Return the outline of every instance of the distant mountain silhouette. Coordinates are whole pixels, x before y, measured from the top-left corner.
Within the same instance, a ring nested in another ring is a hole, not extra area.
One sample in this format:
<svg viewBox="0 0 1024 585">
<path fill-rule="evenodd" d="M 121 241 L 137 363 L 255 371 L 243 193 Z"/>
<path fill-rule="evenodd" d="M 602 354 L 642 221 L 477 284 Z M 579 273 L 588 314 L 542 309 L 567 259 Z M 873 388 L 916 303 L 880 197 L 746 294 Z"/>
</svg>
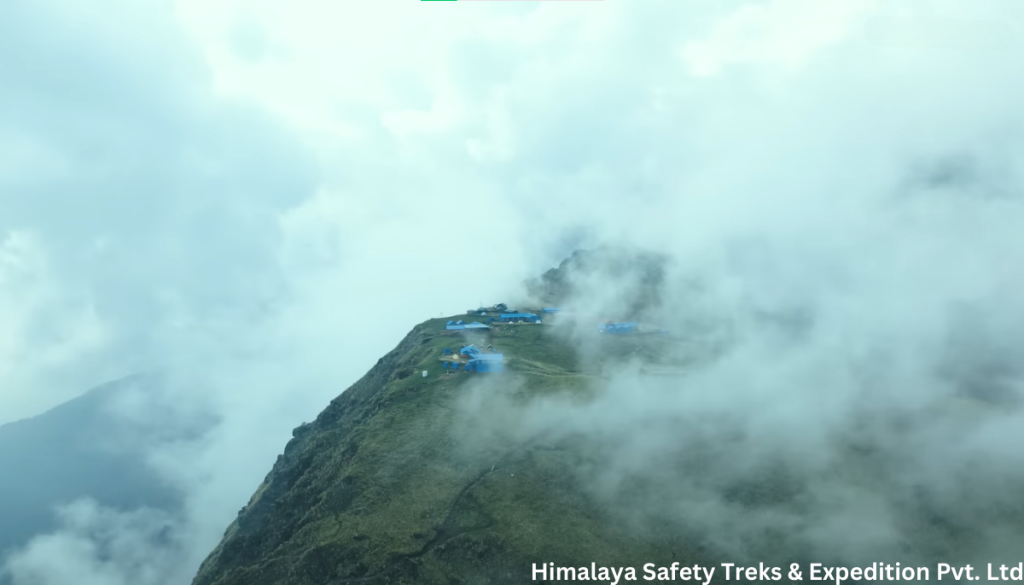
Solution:
<svg viewBox="0 0 1024 585">
<path fill-rule="evenodd" d="M 111 399 L 128 390 L 145 392 L 156 378 L 133 376 L 100 386 L 39 416 L 0 426 L 0 555 L 10 549 L 24 544 L 33 536 L 57 528 L 54 507 L 88 496 L 102 505 L 118 509 L 131 509 L 143 506 L 165 509 L 174 509 L 181 505 L 181 495 L 167 485 L 145 464 L 143 449 L 149 438 L 166 434 L 167 427 L 151 428 L 115 415 L 108 407 Z"/>
</svg>

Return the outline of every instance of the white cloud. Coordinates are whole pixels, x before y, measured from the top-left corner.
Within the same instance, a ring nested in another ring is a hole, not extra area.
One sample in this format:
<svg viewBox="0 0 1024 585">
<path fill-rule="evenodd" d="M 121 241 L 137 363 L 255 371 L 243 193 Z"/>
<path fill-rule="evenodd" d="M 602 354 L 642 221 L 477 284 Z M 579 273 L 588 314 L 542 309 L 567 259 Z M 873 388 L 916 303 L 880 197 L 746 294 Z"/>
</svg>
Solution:
<svg viewBox="0 0 1024 585">
<path fill-rule="evenodd" d="M 174 520 L 162 512 L 144 509 L 129 513 L 117 513 L 100 507 L 88 500 L 81 500 L 61 508 L 59 512 L 62 528 L 60 532 L 35 538 L 20 554 L 12 558 L 4 568 L 16 584 L 80 583 L 87 585 L 145 585 L 173 582 L 186 582 L 191 576 L 187 568 L 180 565 L 176 558 L 182 543 L 178 542 Z"/>
<path fill-rule="evenodd" d="M 183 563 L 194 563 L 256 486 L 296 424 L 310 418 L 418 321 L 499 298 L 580 240 L 616 239 L 666 250 L 685 268 L 706 276 L 714 294 L 698 306 L 719 318 L 740 306 L 776 309 L 807 305 L 816 311 L 825 331 L 811 352 L 785 355 L 761 386 L 748 376 L 772 344 L 757 338 L 732 358 L 736 367 L 707 373 L 709 383 L 745 387 L 762 399 L 790 384 L 809 384 L 825 371 L 842 369 L 829 352 L 920 344 L 941 331 L 949 303 L 965 301 L 1014 312 L 1020 220 L 1020 46 L 992 52 L 887 49 L 864 41 L 864 26 L 875 16 L 908 13 L 896 3 L 864 0 L 830 3 L 790 0 L 714 3 L 429 3 L 393 1 L 354 5 L 323 2 L 108 2 L 86 8 L 56 1 L 0 8 L 0 66 L 6 91 L 0 102 L 0 344 L 0 422 L 36 412 L 96 383 L 136 369 L 166 367 L 177 373 L 168 395 L 223 418 L 218 430 L 198 443 L 163 445 L 151 454 L 155 466 L 189 491 L 189 515 L 175 524 L 198 544 Z M 46 546 L 114 583 L 122 577 L 88 561 L 90 543 L 74 527 L 36 543 L 14 561 L 29 576 Z M 1013 1 L 934 4 L 930 13 L 1017 21 L 1022 13 Z M 793 421 L 783 403 L 756 431 L 768 437 Z M 835 415 L 849 405 L 841 397 L 820 407 Z M 45 573 L 37 582 L 65 583 L 63 574 Z M 897 353 L 894 368 L 920 373 Z"/>
<path fill-rule="evenodd" d="M 62 375 L 79 374 L 96 368 L 95 360 L 106 340 L 106 332 L 87 291 L 62 281 L 47 262 L 46 252 L 31 232 L 13 230 L 0 243 L 0 329 L 0 404 L 4 405 L 2 421 L 20 418 L 33 413 L 56 397 L 37 391 L 25 391 L 39 385 L 66 385 L 70 380 Z M 56 398 L 66 399 L 73 396 L 65 386 Z M 81 392 L 80 387 L 71 392 Z"/>
<path fill-rule="evenodd" d="M 873 0 L 848 0 L 825 3 L 802 0 L 773 0 L 765 3 L 753 2 L 745 3 L 714 26 L 707 37 L 688 42 L 683 48 L 682 56 L 692 73 L 697 76 L 714 75 L 725 67 L 736 65 L 753 65 L 773 69 L 792 71 L 806 65 L 808 60 L 816 58 L 843 42 L 857 39 L 862 20 L 877 3 Z"/>
</svg>

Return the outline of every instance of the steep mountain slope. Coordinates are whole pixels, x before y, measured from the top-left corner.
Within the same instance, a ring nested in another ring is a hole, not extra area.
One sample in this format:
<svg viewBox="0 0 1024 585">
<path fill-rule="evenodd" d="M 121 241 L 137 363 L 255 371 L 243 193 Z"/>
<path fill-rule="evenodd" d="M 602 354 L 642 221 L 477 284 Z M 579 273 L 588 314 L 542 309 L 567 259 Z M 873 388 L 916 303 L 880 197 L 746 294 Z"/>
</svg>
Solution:
<svg viewBox="0 0 1024 585">
<path fill-rule="evenodd" d="M 131 509 L 143 506 L 172 509 L 180 505 L 179 494 L 161 482 L 145 463 L 138 438 L 132 442 L 121 441 L 125 433 L 146 434 L 145 429 L 130 428 L 127 422 L 113 415 L 106 407 L 110 400 L 133 384 L 146 383 L 146 378 L 132 377 L 98 387 L 37 417 L 0 426 L 0 547 L 0 551 L 25 543 L 31 536 L 54 528 L 53 507 L 85 496 L 114 509 Z"/>
<path fill-rule="evenodd" d="M 549 325 L 499 325 L 486 338 L 468 339 L 444 331 L 445 318 L 421 323 L 359 381 L 333 401 L 314 422 L 298 428 L 268 476 L 199 570 L 194 585 L 393 583 L 531 583 L 531 565 L 634 567 L 639 575 L 645 563 L 719 566 L 715 582 L 746 583 L 746 579 L 725 579 L 719 562 L 787 567 L 793 562 L 865 567 L 875 562 L 934 568 L 938 564 L 1017 563 L 1024 538 L 1024 514 L 1013 475 L 1008 482 L 997 468 L 977 465 L 971 478 L 947 474 L 933 464 L 955 450 L 936 451 L 930 446 L 960 440 L 966 429 L 1009 420 L 1003 407 L 942 393 L 926 405 L 865 420 L 856 403 L 848 408 L 850 418 L 823 434 L 808 432 L 834 395 L 819 387 L 795 396 L 729 391 L 748 378 L 729 377 L 710 386 L 701 377 L 716 363 L 730 373 L 738 370 L 728 354 L 701 355 L 690 341 L 663 335 L 597 335 L 593 326 L 559 327 L 556 316 Z M 505 373 L 445 373 L 439 360 L 447 346 L 457 351 L 464 342 L 495 345 L 508 359 Z M 789 428 L 777 425 L 779 407 L 807 414 Z"/>
<path fill-rule="evenodd" d="M 509 369 L 501 374 L 446 374 L 438 358 L 446 346 L 458 350 L 464 339 L 444 334 L 445 318 L 423 322 L 352 387 L 335 399 L 314 422 L 300 427 L 261 486 L 199 571 L 195 585 L 262 584 L 523 582 L 530 579 L 531 563 L 634 565 L 640 559 L 696 563 L 707 557 L 696 540 L 655 520 L 634 531 L 610 506 L 595 499 L 570 469 L 588 465 L 584 451 L 574 448 L 572 435 L 556 438 L 515 418 L 515 404 L 558 397 L 583 403 L 601 389 L 602 377 L 618 360 L 643 354 L 657 362 L 657 348 L 671 342 L 663 338 L 605 339 L 600 350 L 603 359 L 584 362 L 551 325 L 498 326 L 485 341 L 505 353 Z"/>
</svg>

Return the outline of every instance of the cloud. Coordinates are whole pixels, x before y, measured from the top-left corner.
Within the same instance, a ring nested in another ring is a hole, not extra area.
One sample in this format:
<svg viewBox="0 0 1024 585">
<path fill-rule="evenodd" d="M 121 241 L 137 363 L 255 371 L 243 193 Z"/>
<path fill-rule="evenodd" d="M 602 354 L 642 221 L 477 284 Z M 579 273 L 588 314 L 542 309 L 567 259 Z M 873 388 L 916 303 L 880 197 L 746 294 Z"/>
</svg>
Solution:
<svg viewBox="0 0 1024 585">
<path fill-rule="evenodd" d="M 146 419 L 168 406 L 211 415 L 222 422 L 202 439 L 161 443 L 150 452 L 151 465 L 189 493 L 186 516 L 168 520 L 190 547 L 177 549 L 182 566 L 194 566 L 259 483 L 296 424 L 311 418 L 417 321 L 503 298 L 524 277 L 540 273 L 577 242 L 614 241 L 659 250 L 674 260 L 663 297 L 687 299 L 664 317 L 669 327 L 705 323 L 731 351 L 687 380 L 689 394 L 653 385 L 673 407 L 660 412 L 624 399 L 636 378 L 621 378 L 605 406 L 632 421 L 650 421 L 650 433 L 623 436 L 616 464 L 639 453 L 658 458 L 678 435 L 670 416 L 729 416 L 721 429 L 693 424 L 688 438 L 715 443 L 723 429 L 747 429 L 731 448 L 746 459 L 720 466 L 676 502 L 682 511 L 754 469 L 746 460 L 760 454 L 820 476 L 836 459 L 831 447 L 860 415 L 874 425 L 926 405 L 944 408 L 937 389 L 989 402 L 1016 392 L 1017 373 L 997 347 L 1016 347 L 1017 337 L 1000 324 L 1018 315 L 1021 169 L 1019 47 L 982 51 L 889 48 L 868 42 L 864 30 L 873 17 L 908 13 L 895 2 L 725 2 L 712 5 L 591 3 L 377 3 L 352 7 L 308 0 L 285 7 L 255 2 L 107 2 L 85 8 L 54 0 L 0 9 L 0 70 L 5 88 L 0 117 L 0 422 L 32 414 L 100 382 L 137 370 L 164 369 L 169 382 L 140 405 L 120 405 L 122 416 Z M 909 478 L 942 477 L 942 460 L 916 457 L 928 445 L 949 444 L 949 464 L 966 478 L 979 457 L 990 482 L 1017 480 L 998 468 L 1013 461 L 1014 416 L 982 414 L 976 423 L 948 413 L 907 433 L 894 461 L 914 461 Z M 63 573 L 38 573 L 46 549 L 112 583 L 130 573 L 96 562 L 90 532 L 71 520 L 63 532 L 40 539 L 9 562 L 19 580 L 60 583 Z M 816 509 L 836 511 L 805 532 L 823 541 L 860 509 L 879 529 L 864 533 L 867 549 L 900 532 L 888 522 L 894 501 L 825 481 L 813 484 Z M 1015 22 L 1022 12 L 1013 2 L 934 4 L 930 12 Z M 942 509 L 958 495 L 993 498 L 987 482 L 930 483 Z M 93 510 L 83 522 L 122 527 L 132 519 Z M 136 553 L 114 546 L 130 569 Z"/>
<path fill-rule="evenodd" d="M 12 154 L 0 173 L 2 253 L 0 423 L 35 414 L 99 383 L 135 371 L 161 371 L 163 383 L 118 397 L 110 412 L 143 430 L 154 426 L 167 431 L 139 442 L 150 464 L 168 484 L 185 492 L 184 512 L 152 511 L 178 539 L 172 544 L 150 538 L 150 526 L 135 527 L 138 513 L 101 510 L 68 516 L 58 532 L 40 537 L 9 558 L 5 568 L 15 583 L 64 583 L 70 578 L 106 583 L 143 578 L 171 584 L 187 580 L 266 473 L 295 426 L 311 418 L 415 323 L 437 312 L 454 312 L 519 280 L 517 250 L 501 244 L 514 225 L 493 223 L 478 213 L 451 217 L 457 205 L 468 199 L 490 214 L 506 211 L 491 185 L 450 174 L 438 182 L 424 161 L 392 159 L 396 146 L 381 125 L 364 148 L 342 152 L 352 160 L 331 162 L 338 151 L 312 141 L 302 126 L 243 96 L 218 93 L 207 65 L 166 2 L 131 4 L 112 1 L 91 10 L 121 13 L 131 25 L 113 30 L 99 12 L 72 9 L 61 2 L 5 8 L 2 15 L 4 102 L 0 144 Z M 459 250 L 469 243 L 508 268 L 499 277 L 465 269 Z M 258 62 L 276 55 L 273 37 L 258 57 L 259 23 L 251 24 L 245 58 Z M 197 420 L 218 421 L 207 433 L 178 432 Z M 152 566 L 138 567 L 147 549 L 153 556 Z"/>
<path fill-rule="evenodd" d="M 205 316 L 262 302 L 277 294 L 272 252 L 278 237 L 277 214 L 300 201 L 309 191 L 311 167 L 285 135 L 257 113 L 219 101 L 204 86 L 202 63 L 189 50 L 159 4 L 128 7 L 115 2 L 109 6 L 135 18 L 136 29 L 112 31 L 91 12 L 65 11 L 60 3 L 5 9 L 4 25 L 6 105 L 0 131 L 12 150 L 27 156 L 1 173 L 6 294 L 14 298 L 2 306 L 9 351 L 29 354 L 3 382 L 1 422 L 24 416 L 121 373 L 153 366 L 166 350 L 159 348 L 163 319 L 183 304 Z M 33 361 L 49 359 L 45 366 L 32 367 Z M 24 324 L 17 330 L 8 329 L 12 321 Z"/>
<path fill-rule="evenodd" d="M 106 333 L 86 294 L 62 286 L 49 267 L 38 243 L 31 233 L 15 231 L 8 233 L 0 247 L 0 305 L 3 309 L 4 325 L 0 333 L 0 377 L 7 388 L 27 386 L 50 370 L 64 366 L 67 362 L 81 358 L 90 359 L 104 342 Z M 9 404 L 4 412 L 16 411 Z"/>
<path fill-rule="evenodd" d="M 59 509 L 62 531 L 33 539 L 24 550 L 5 565 L 6 576 L 16 583 L 83 583 L 87 585 L 144 585 L 173 582 L 185 582 L 190 579 L 189 568 L 179 564 L 179 551 L 182 545 L 175 531 L 174 519 L 159 511 L 142 509 L 128 513 L 117 513 L 103 508 L 88 500 L 80 500 Z"/>
</svg>

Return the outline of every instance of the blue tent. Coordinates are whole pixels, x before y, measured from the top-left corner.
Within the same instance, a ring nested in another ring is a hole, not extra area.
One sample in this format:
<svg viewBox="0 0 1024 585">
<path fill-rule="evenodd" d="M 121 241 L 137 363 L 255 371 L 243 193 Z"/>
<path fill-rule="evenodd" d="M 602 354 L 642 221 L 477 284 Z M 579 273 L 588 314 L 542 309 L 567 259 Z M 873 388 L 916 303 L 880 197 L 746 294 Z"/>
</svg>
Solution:
<svg viewBox="0 0 1024 585">
<path fill-rule="evenodd" d="M 446 370 L 450 368 L 450 362 L 445 361 L 444 363 L 443 361 L 443 368 L 446 369 Z"/>
<path fill-rule="evenodd" d="M 473 357 L 481 353 L 479 349 L 472 345 L 464 347 L 460 350 L 460 354 Z"/>
<path fill-rule="evenodd" d="M 452 352 L 451 348 L 444 348 L 443 350 L 443 354 L 446 355 L 451 355 L 452 353 Z"/>
</svg>

